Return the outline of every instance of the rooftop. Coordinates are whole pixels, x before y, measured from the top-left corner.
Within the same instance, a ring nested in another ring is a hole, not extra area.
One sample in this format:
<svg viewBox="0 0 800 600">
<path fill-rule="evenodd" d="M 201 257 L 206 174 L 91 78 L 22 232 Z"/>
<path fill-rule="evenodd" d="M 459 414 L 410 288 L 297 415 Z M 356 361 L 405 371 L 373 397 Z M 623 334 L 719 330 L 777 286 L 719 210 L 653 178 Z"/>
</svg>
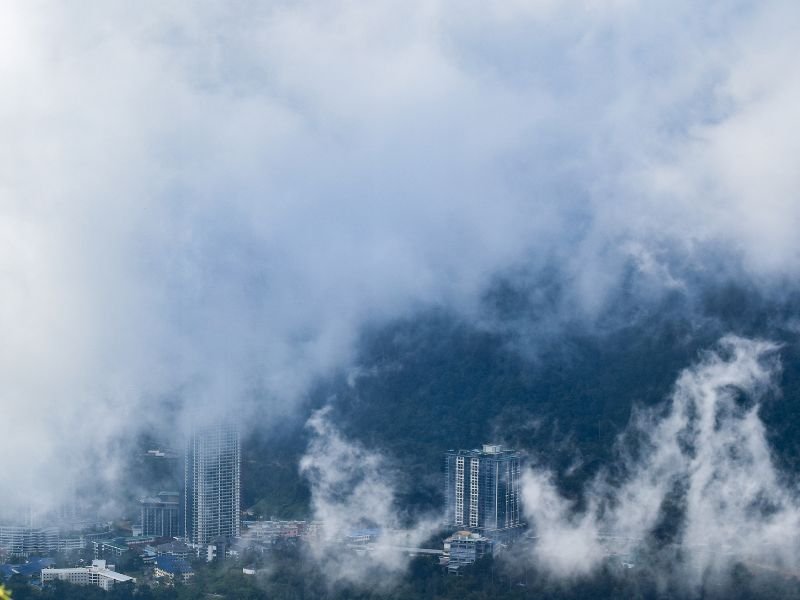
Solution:
<svg viewBox="0 0 800 600">
<path fill-rule="evenodd" d="M 156 557 L 156 564 L 158 568 L 172 574 L 184 574 L 192 572 L 192 567 L 184 560 L 173 556 L 165 555 Z"/>
<path fill-rule="evenodd" d="M 477 533 L 465 530 L 454 532 L 450 537 L 449 537 L 444 540 L 445 542 L 458 541 L 491 541 L 490 539 L 483 536 Z"/>
<path fill-rule="evenodd" d="M 155 548 L 157 552 L 161 552 L 165 553 L 172 552 L 186 553 L 192 550 L 183 542 L 174 541 L 158 545 Z"/>
<path fill-rule="evenodd" d="M 134 578 L 112 570 L 108 568 L 105 560 L 93 560 L 91 566 L 68 568 L 46 568 L 41 570 L 51 573 L 69 573 L 84 572 L 95 573 L 118 582 L 134 581 Z"/>
<path fill-rule="evenodd" d="M 55 564 L 54 560 L 50 558 L 36 558 L 22 564 L 8 564 L 0 565 L 0 575 L 7 577 L 17 574 L 25 576 L 30 576 L 38 573 L 44 568 L 48 568 Z"/>
<path fill-rule="evenodd" d="M 447 452 L 447 454 L 453 454 L 465 456 L 495 456 L 499 458 L 506 458 L 519 456 L 519 452 L 517 450 L 507 449 L 499 444 L 483 444 L 481 448 L 477 448 L 469 450 L 462 449 L 457 451 L 452 449 Z"/>
</svg>

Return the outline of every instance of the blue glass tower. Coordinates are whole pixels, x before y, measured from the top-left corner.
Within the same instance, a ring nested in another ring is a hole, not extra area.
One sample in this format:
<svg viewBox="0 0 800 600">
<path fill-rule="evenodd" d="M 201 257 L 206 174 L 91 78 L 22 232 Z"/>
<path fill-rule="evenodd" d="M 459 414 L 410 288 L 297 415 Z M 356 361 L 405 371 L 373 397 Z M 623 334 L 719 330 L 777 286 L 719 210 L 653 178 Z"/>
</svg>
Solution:
<svg viewBox="0 0 800 600">
<path fill-rule="evenodd" d="M 521 457 L 519 452 L 505 449 L 498 445 L 485 444 L 482 449 L 450 451 L 445 454 L 444 463 L 446 526 L 472 530 L 496 539 L 513 536 L 522 526 L 520 515 L 520 495 Z"/>
</svg>

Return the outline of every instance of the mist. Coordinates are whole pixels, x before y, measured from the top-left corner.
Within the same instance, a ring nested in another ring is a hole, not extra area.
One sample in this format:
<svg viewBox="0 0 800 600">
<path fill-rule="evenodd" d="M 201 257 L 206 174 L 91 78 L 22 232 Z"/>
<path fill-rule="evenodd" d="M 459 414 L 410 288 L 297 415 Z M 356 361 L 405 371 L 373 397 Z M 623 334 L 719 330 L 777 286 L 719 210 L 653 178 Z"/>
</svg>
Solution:
<svg viewBox="0 0 800 600">
<path fill-rule="evenodd" d="M 397 495 L 397 480 L 402 478 L 399 467 L 379 451 L 347 439 L 330 421 L 330 406 L 316 411 L 307 422 L 313 437 L 300 463 L 301 473 L 310 481 L 312 493 L 312 517 L 322 524 L 320 536 L 310 544 L 310 552 L 332 585 L 341 582 L 372 587 L 391 587 L 406 570 L 410 561 L 405 550 L 418 547 L 440 529 L 443 518 L 441 511 L 432 511 L 426 515 L 410 515 L 399 505 Z M 365 529 L 375 531 L 377 540 L 361 550 L 343 547 L 343 539 Z"/>
<path fill-rule="evenodd" d="M 556 337 L 565 322 L 590 331 L 609 307 L 651 305 L 668 293 L 692 297 L 704 286 L 735 280 L 777 298 L 795 290 L 800 248 L 797 157 L 800 86 L 795 74 L 800 9 L 790 2 L 609 2 L 514 2 L 492 7 L 450 2 L 320 3 L 104 3 L 72 8 L 49 2 L 3 4 L 0 25 L 0 333 L 1 455 L 26 457 L 5 465 L 0 487 L 6 508 L 47 510 L 71 498 L 78 480 L 117 487 L 138 433 L 180 436 L 190 420 L 234 415 L 250 427 L 267 428 L 296 411 L 318 379 L 353 365 L 362 330 L 434 307 L 483 324 L 482 299 L 498 278 L 520 279 L 535 293 L 544 277 L 557 279 L 562 295 L 542 316 Z M 766 348 L 730 341 L 735 360 L 709 359 L 677 383 L 672 420 L 653 424 L 653 467 L 676 477 L 687 463 L 665 427 L 688 427 L 680 403 L 717 410 L 733 402 L 720 386 L 766 385 L 772 371 L 760 359 Z M 780 551 L 758 550 L 757 557 L 779 565 L 791 551 L 779 533 L 795 527 L 794 496 L 766 470 L 759 490 L 779 506 L 764 538 L 742 503 L 707 516 L 705 502 L 690 496 L 685 542 L 693 544 L 702 521 L 719 525 L 720 544 L 732 539 L 719 516 L 740 517 L 758 549 L 776 536 Z M 607 519 L 637 538 L 653 524 L 608 504 L 575 517 L 541 473 L 532 475 L 528 487 L 560 534 L 587 540 Z M 736 441 L 754 465 L 767 466 L 768 448 L 754 412 L 735 413 L 720 432 L 699 423 L 698 449 L 714 454 Z M 636 468 L 629 486 L 604 492 L 622 506 L 657 506 L 666 492 Z M 312 483 L 314 511 L 333 516 L 329 477 L 340 476 L 307 458 L 303 468 Z M 548 539 L 544 528 L 539 552 L 560 573 L 581 570 Z M 743 474 L 735 464 L 697 459 L 696 467 L 722 469 L 722 482 L 741 492 Z M 318 441 L 344 453 L 320 415 L 310 422 Z M 585 565 L 598 550 L 586 540 Z M 717 499 L 728 490 L 709 484 Z"/>
<path fill-rule="evenodd" d="M 587 487 L 591 497 L 585 510 L 579 510 L 557 491 L 552 473 L 536 468 L 528 470 L 524 486 L 525 508 L 538 536 L 533 549 L 536 561 L 559 578 L 572 578 L 591 574 L 611 554 L 601 538 L 614 538 L 618 554 L 659 558 L 663 578 L 672 578 L 696 593 L 710 580 L 724 581 L 738 563 L 788 574 L 796 573 L 800 516 L 800 500 L 795 482 L 776 466 L 759 411 L 763 400 L 780 401 L 776 381 L 781 369 L 777 344 L 726 336 L 694 365 L 682 371 L 667 405 L 640 410 L 620 440 L 619 464 L 607 466 Z M 675 515 L 667 531 L 658 532 L 670 507 Z"/>
</svg>

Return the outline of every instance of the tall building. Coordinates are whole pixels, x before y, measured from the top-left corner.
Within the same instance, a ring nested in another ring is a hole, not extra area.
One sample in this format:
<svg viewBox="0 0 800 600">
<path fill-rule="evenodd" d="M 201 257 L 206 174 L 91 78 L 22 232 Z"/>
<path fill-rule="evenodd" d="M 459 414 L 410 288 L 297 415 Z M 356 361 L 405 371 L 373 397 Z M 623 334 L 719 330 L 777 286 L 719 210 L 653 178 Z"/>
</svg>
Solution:
<svg viewBox="0 0 800 600">
<path fill-rule="evenodd" d="M 185 466 L 185 535 L 190 543 L 205 545 L 222 538 L 230 539 L 240 536 L 240 440 L 238 430 L 228 424 L 195 430 L 188 441 Z"/>
<path fill-rule="evenodd" d="M 512 450 L 504 450 L 500 445 L 484 444 L 482 449 L 449 451 L 445 455 L 444 467 L 445 481 L 446 522 L 448 526 L 473 530 L 493 538 L 512 536 L 522 525 L 520 517 L 520 453 Z"/>
<path fill-rule="evenodd" d="M 169 537 L 176 537 L 182 535 L 180 512 L 180 494 L 176 492 L 166 492 L 162 491 L 156 496 L 140 499 L 141 513 L 142 535 L 146 536 Z"/>
</svg>

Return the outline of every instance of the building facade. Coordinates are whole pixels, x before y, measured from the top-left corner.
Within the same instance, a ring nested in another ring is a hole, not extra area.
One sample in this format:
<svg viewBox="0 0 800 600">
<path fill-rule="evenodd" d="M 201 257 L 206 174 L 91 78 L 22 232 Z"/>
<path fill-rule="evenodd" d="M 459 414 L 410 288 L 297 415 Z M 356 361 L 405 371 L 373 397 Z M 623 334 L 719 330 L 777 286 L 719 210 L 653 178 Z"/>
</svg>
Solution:
<svg viewBox="0 0 800 600">
<path fill-rule="evenodd" d="M 443 541 L 443 556 L 442 563 L 446 565 L 451 572 L 455 572 L 462 567 L 472 564 L 481 558 L 492 554 L 494 545 L 492 540 L 479 534 L 464 530 L 455 533 Z"/>
<path fill-rule="evenodd" d="M 91 566 L 72 568 L 44 568 L 41 572 L 42 585 L 55 580 L 60 580 L 79 585 L 93 585 L 109 591 L 118 583 L 135 582 L 134 578 L 125 575 L 114 571 L 114 565 L 107 565 L 105 560 L 94 560 Z"/>
<path fill-rule="evenodd" d="M 190 436 L 186 451 L 184 508 L 186 538 L 191 544 L 206 545 L 220 538 L 230 539 L 238 537 L 240 532 L 240 439 L 238 429 L 229 425 L 220 425 L 197 430 Z"/>
<path fill-rule="evenodd" d="M 154 567 L 154 576 L 157 578 L 163 578 L 172 581 L 179 580 L 187 583 L 194 575 L 193 569 L 186 560 L 173 556 L 165 555 L 157 556 Z"/>
<path fill-rule="evenodd" d="M 176 541 L 157 545 L 153 549 L 157 557 L 158 556 L 171 556 L 182 559 L 187 560 L 197 555 L 197 552 L 191 549 L 190 547 L 183 543 Z"/>
<path fill-rule="evenodd" d="M 521 456 L 519 452 L 505 449 L 498 445 L 486 444 L 481 449 L 449 451 L 445 454 L 444 463 L 446 526 L 472 530 L 494 538 L 514 535 L 522 525 L 520 501 Z"/>
<path fill-rule="evenodd" d="M 32 527 L 8 525 L 0 525 L 0 547 L 13 556 L 28 556 L 32 554 L 45 554 L 58 551 L 59 535 L 59 529 L 55 527 Z"/>
<path fill-rule="evenodd" d="M 140 500 L 141 512 L 142 535 L 146 536 L 167 537 L 177 537 L 183 535 L 180 511 L 180 492 L 161 492 L 155 497 L 144 498 Z"/>
</svg>

